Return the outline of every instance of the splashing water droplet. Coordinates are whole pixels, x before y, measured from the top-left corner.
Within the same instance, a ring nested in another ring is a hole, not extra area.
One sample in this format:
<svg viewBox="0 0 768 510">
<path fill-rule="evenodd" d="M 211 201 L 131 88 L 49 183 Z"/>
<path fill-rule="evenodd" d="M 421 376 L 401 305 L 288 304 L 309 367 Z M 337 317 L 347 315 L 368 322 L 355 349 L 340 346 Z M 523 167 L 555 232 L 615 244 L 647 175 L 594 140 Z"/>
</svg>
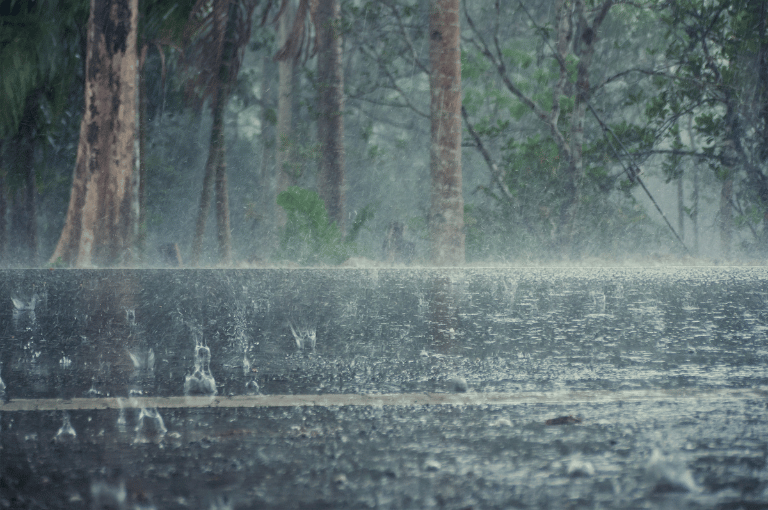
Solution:
<svg viewBox="0 0 768 510">
<path fill-rule="evenodd" d="M 138 418 L 138 422 L 136 428 L 137 435 L 134 442 L 138 443 L 155 442 L 160 441 L 167 431 L 162 418 L 156 408 L 141 408 Z"/>
<path fill-rule="evenodd" d="M 77 434 L 71 423 L 70 418 L 68 413 L 64 412 L 63 415 L 63 424 L 59 429 L 53 439 L 57 442 L 65 442 L 70 441 L 75 439 Z"/>
<path fill-rule="evenodd" d="M 187 375 L 185 379 L 184 390 L 185 395 L 197 395 L 212 396 L 217 394 L 216 383 L 210 371 L 210 363 L 211 355 L 208 347 L 198 343 L 195 349 L 195 370 L 191 375 Z"/>
<path fill-rule="evenodd" d="M 251 395 L 255 395 L 258 394 L 260 389 L 258 383 L 254 380 L 252 380 L 245 384 L 246 388 L 246 393 Z"/>
<path fill-rule="evenodd" d="M 313 328 L 294 328 L 293 324 L 289 321 L 289 326 L 295 341 L 295 344 L 298 350 L 302 350 L 306 347 L 308 347 L 315 351 L 316 343 L 316 330 Z"/>
<path fill-rule="evenodd" d="M 124 431 L 127 424 L 127 422 L 125 414 L 125 410 L 122 399 L 118 397 L 117 401 L 119 408 L 117 423 L 118 428 L 122 431 Z"/>
<path fill-rule="evenodd" d="M 121 481 L 116 487 L 102 481 L 91 483 L 91 491 L 92 508 L 112 508 L 121 509 L 125 508 L 127 493 L 124 482 Z"/>
</svg>

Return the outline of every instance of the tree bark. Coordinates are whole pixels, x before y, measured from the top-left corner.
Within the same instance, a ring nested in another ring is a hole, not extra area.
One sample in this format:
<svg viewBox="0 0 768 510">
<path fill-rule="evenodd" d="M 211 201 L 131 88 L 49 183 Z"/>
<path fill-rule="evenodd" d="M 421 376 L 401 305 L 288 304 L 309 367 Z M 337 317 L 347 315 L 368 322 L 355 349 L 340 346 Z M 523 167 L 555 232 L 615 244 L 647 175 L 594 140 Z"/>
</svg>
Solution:
<svg viewBox="0 0 768 510">
<path fill-rule="evenodd" d="M 85 111 L 82 119 L 76 164 L 66 222 L 51 261 L 82 267 L 95 265 L 104 266 L 130 263 L 138 229 L 135 203 L 135 166 L 137 49 L 138 0 L 91 0 L 87 44 L 85 88 Z"/>
<path fill-rule="evenodd" d="M 235 63 L 237 49 L 235 44 L 236 4 L 225 0 L 217 0 L 226 3 L 221 9 L 217 6 L 213 7 L 215 11 L 227 12 L 223 28 L 223 33 L 219 33 L 216 39 L 221 46 L 218 62 L 219 73 L 215 78 L 215 90 L 211 107 L 213 118 L 208 158 L 206 164 L 200 204 L 192 248 L 191 263 L 197 266 L 202 252 L 206 220 L 210 210 L 212 196 L 215 190 L 218 255 L 220 264 L 229 264 L 231 260 L 231 233 L 225 153 L 224 116 L 231 89 L 232 67 Z"/>
<path fill-rule="evenodd" d="M 38 260 L 37 213 L 37 195 L 35 161 L 35 155 L 36 135 L 35 128 L 38 123 L 39 100 L 41 93 L 39 89 L 34 91 L 27 97 L 18 132 L 15 138 L 15 162 L 23 172 L 23 187 L 17 191 L 13 209 L 14 236 L 16 240 L 14 252 L 14 258 L 18 264 L 31 267 L 37 266 Z"/>
<path fill-rule="evenodd" d="M 733 218 L 732 210 L 733 188 L 733 176 L 728 176 L 722 183 L 720 199 L 719 221 L 721 244 L 721 252 L 722 256 L 726 261 L 730 259 L 731 255 Z"/>
<path fill-rule="evenodd" d="M 209 146 L 209 152 L 205 167 L 202 191 L 196 224 L 195 233 L 193 240 L 190 259 L 190 263 L 193 267 L 198 265 L 201 257 L 204 239 L 206 221 L 209 214 L 214 190 L 213 189 L 218 166 L 218 158 L 220 153 L 217 149 L 223 142 L 223 120 L 221 116 L 217 116 L 216 112 L 221 110 L 217 107 L 214 107 L 213 121 Z"/>
<path fill-rule="evenodd" d="M 462 102 L 461 87 L 460 36 L 460 0 L 431 0 L 429 16 L 430 60 L 430 117 L 431 131 L 430 154 L 431 198 L 429 217 L 430 257 L 432 265 L 449 266 L 464 264 L 465 259 L 465 239 L 463 209 L 461 157 L 461 143 L 462 135 L 461 108 Z"/>
<path fill-rule="evenodd" d="M 276 145 L 276 163 L 277 183 L 273 200 L 275 207 L 275 228 L 280 229 L 286 226 L 287 217 L 284 211 L 276 205 L 276 197 L 288 188 L 296 184 L 295 173 L 291 165 L 292 142 L 293 88 L 293 79 L 295 60 L 295 55 L 290 55 L 278 62 L 278 97 Z M 293 21 L 294 11 L 291 1 L 289 2 L 286 10 L 280 18 L 278 30 L 278 47 L 282 48 L 288 39 Z"/>
<path fill-rule="evenodd" d="M 343 113 L 344 109 L 344 92 L 342 62 L 342 37 L 340 31 L 341 14 L 339 0 L 320 0 L 317 11 L 317 34 L 318 48 L 317 71 L 319 93 L 318 102 L 318 139 L 321 145 L 320 166 L 318 180 L 319 197 L 324 201 L 330 219 L 336 222 L 340 229 L 344 230 L 344 174 L 345 170 L 344 127 Z"/>
<path fill-rule="evenodd" d="M 677 180 L 677 195 L 678 209 L 678 233 L 681 240 L 685 240 L 685 216 L 684 193 L 683 177 L 680 175 Z"/>
</svg>

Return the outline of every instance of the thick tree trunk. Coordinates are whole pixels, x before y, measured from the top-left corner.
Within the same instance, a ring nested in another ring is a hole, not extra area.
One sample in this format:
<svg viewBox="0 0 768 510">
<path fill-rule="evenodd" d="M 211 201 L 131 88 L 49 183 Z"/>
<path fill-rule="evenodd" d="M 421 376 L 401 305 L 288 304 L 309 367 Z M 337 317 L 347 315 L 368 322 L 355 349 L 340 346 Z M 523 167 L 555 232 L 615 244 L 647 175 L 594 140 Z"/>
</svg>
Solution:
<svg viewBox="0 0 768 510">
<path fill-rule="evenodd" d="M 344 226 L 344 161 L 345 157 L 344 142 L 344 92 L 342 62 L 342 39 L 340 31 L 341 16 L 339 0 L 320 0 L 317 11 L 317 34 L 318 48 L 317 71 L 319 93 L 318 102 L 318 139 L 321 145 L 320 168 L 318 179 L 318 189 L 320 197 L 324 202 L 330 218 L 343 230 Z"/>
<path fill-rule="evenodd" d="M 85 105 L 69 207 L 64 228 L 51 260 L 81 267 L 95 265 L 102 266 L 130 263 L 138 228 L 135 204 L 135 167 L 137 48 L 137 32 L 138 0 L 91 0 L 86 58 Z"/>
<path fill-rule="evenodd" d="M 288 55 L 287 59 L 278 61 L 278 97 L 276 147 L 276 167 L 277 179 L 274 201 L 279 194 L 292 186 L 296 185 L 295 172 L 291 165 L 292 144 L 293 86 L 293 80 L 295 60 L 293 55 Z M 283 47 L 289 36 L 294 15 L 294 10 L 290 1 L 286 10 L 280 18 L 278 30 L 278 47 Z M 277 229 L 283 228 L 288 220 L 284 211 L 273 202 L 275 206 L 275 225 Z"/>
<path fill-rule="evenodd" d="M 139 259 L 143 259 L 146 249 L 147 224 L 146 223 L 146 192 L 145 188 L 146 178 L 146 167 L 145 162 L 146 152 L 147 116 L 147 92 L 145 72 L 143 67 L 148 49 L 146 44 L 142 49 L 139 72 L 139 86 L 138 91 L 139 95 L 138 106 L 139 104 L 138 127 L 138 154 L 137 154 L 139 178 L 138 199 L 139 210 L 138 219 L 138 225 L 139 231 L 136 244 Z"/>
<path fill-rule="evenodd" d="M 431 131 L 430 154 L 431 198 L 429 217 L 430 258 L 432 263 L 439 266 L 464 264 L 465 259 L 465 239 L 463 209 L 461 154 L 462 129 L 461 112 L 462 98 L 461 89 L 460 34 L 460 0 L 431 0 L 429 18 L 430 56 L 430 113 Z"/>
</svg>

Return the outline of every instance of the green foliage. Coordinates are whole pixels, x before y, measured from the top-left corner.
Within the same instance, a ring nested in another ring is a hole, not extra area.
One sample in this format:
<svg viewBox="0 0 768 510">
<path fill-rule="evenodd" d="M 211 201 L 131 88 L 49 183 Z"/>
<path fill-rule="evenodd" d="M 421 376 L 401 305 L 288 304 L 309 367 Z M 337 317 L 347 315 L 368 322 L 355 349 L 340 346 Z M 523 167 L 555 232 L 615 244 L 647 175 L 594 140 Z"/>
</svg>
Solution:
<svg viewBox="0 0 768 510">
<path fill-rule="evenodd" d="M 373 207 L 365 207 L 355 220 L 346 239 L 343 236 L 337 224 L 330 221 L 323 202 L 315 191 L 293 186 L 278 195 L 277 202 L 287 213 L 287 224 L 282 234 L 278 257 L 285 260 L 291 260 L 303 265 L 328 264 L 338 264 L 359 252 L 354 242 L 363 225 L 373 217 Z"/>
</svg>

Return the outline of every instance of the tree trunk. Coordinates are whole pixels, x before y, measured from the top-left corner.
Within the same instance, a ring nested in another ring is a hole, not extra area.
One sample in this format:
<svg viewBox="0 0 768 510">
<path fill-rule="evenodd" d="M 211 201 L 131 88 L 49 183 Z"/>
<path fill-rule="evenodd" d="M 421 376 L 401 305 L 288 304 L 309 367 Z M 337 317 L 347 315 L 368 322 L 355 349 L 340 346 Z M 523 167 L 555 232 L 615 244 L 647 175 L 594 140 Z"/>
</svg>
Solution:
<svg viewBox="0 0 768 510">
<path fill-rule="evenodd" d="M 7 215 L 8 209 L 7 190 L 5 172 L 2 166 L 3 140 L 0 140 L 0 264 L 4 266 L 7 262 L 6 257 L 7 253 L 8 237 Z"/>
<path fill-rule="evenodd" d="M 146 151 L 147 111 L 147 91 L 144 67 L 148 47 L 145 45 L 142 49 L 139 71 L 139 86 L 138 90 L 139 96 L 138 104 L 139 108 L 138 123 L 138 152 L 137 156 L 138 162 L 139 181 L 138 196 L 139 209 L 138 222 L 139 231 L 136 244 L 139 260 L 143 259 L 145 254 L 146 248 L 147 227 L 146 220 L 146 193 L 145 189 L 146 177 L 146 167 L 145 163 Z"/>
<path fill-rule="evenodd" d="M 250 257 L 255 258 L 261 258 L 266 257 L 269 247 L 276 246 L 274 232 L 276 205 L 275 199 L 276 195 L 275 152 L 276 143 L 274 117 L 277 104 L 277 98 L 273 85 L 275 84 L 274 77 L 277 73 L 277 66 L 270 55 L 265 55 L 262 64 L 261 89 L 261 122 L 260 138 L 262 149 L 260 168 L 260 182 L 259 205 L 253 224 L 254 241 Z M 258 223 L 262 224 L 258 227 Z"/>
<path fill-rule="evenodd" d="M 212 196 L 215 190 L 218 252 L 220 263 L 227 264 L 231 262 L 231 236 L 225 156 L 224 116 L 230 90 L 230 69 L 236 57 L 234 35 L 237 5 L 230 3 L 224 28 L 224 33 L 220 35 L 223 39 L 218 73 L 212 105 L 212 124 L 208 158 L 206 164 L 200 204 L 192 248 L 191 261 L 192 265 L 199 264 L 204 238 L 206 220 L 209 214 Z"/>
<path fill-rule="evenodd" d="M 195 234 L 193 240 L 190 260 L 190 264 L 194 266 L 198 265 L 202 251 L 205 231 L 205 225 L 210 209 L 213 192 L 214 180 L 218 163 L 217 159 L 220 153 L 215 148 L 220 144 L 219 140 L 223 138 L 223 126 L 219 121 L 217 124 L 217 118 L 215 114 L 214 115 L 209 146 L 209 152 L 206 164 L 200 202 L 196 224 Z"/>
<path fill-rule="evenodd" d="M 345 157 L 344 142 L 344 92 L 342 62 L 342 39 L 340 31 L 341 18 L 339 0 L 320 0 L 317 11 L 317 34 L 318 48 L 317 71 L 319 93 L 318 102 L 318 137 L 321 147 L 320 166 L 318 180 L 318 189 L 320 197 L 324 202 L 330 219 L 336 222 L 343 232 L 344 224 L 344 161 Z"/>
<path fill-rule="evenodd" d="M 81 267 L 95 265 L 102 266 L 131 263 L 133 257 L 132 252 L 138 231 L 134 193 L 136 181 L 135 170 L 136 104 L 138 0 L 91 0 L 86 59 L 85 103 L 69 207 L 64 228 L 51 260 Z"/>
<path fill-rule="evenodd" d="M 276 144 L 276 162 L 277 184 L 273 201 L 283 191 L 296 184 L 295 173 L 291 166 L 292 140 L 292 119 L 293 79 L 295 60 L 295 55 L 288 55 L 285 59 L 278 61 L 278 74 L 279 78 Z M 288 39 L 293 21 L 294 13 L 292 2 L 289 2 L 286 10 L 280 18 L 278 30 L 278 48 L 283 47 Z M 287 221 L 287 217 L 284 211 L 273 202 L 275 206 L 275 227 L 279 229 L 284 227 Z"/>
<path fill-rule="evenodd" d="M 219 263 L 227 265 L 231 263 L 232 259 L 231 248 L 231 228 L 229 208 L 227 176 L 226 171 L 226 164 L 225 149 L 223 137 L 223 111 L 222 114 L 222 138 L 220 144 L 217 149 L 220 153 L 216 169 L 215 182 L 216 204 L 217 236 L 218 251 Z"/>
<path fill-rule="evenodd" d="M 733 197 L 733 177 L 729 176 L 723 181 L 721 190 L 720 201 L 720 217 L 719 221 L 721 242 L 721 253 L 723 258 L 727 261 L 731 258 L 732 233 L 733 219 L 731 202 Z"/>
<path fill-rule="evenodd" d="M 462 135 L 461 108 L 462 102 L 461 87 L 460 36 L 460 0 L 431 0 L 429 18 L 430 56 L 430 115 L 431 131 L 430 154 L 431 198 L 429 217 L 430 258 L 432 263 L 439 266 L 464 264 L 465 259 L 465 241 L 463 207 L 461 159 L 461 145 Z"/>
<path fill-rule="evenodd" d="M 678 233 L 681 240 L 685 240 L 685 216 L 684 193 L 683 178 L 681 174 L 677 181 L 678 222 Z"/>
<path fill-rule="evenodd" d="M 15 143 L 16 155 L 15 162 L 23 171 L 23 187 L 17 192 L 14 204 L 14 233 L 16 240 L 15 258 L 18 263 L 25 266 L 34 267 L 38 264 L 37 213 L 37 196 L 35 162 L 36 127 L 39 108 L 39 99 L 41 92 L 38 90 L 31 93 L 27 99 L 16 138 Z"/>
<path fill-rule="evenodd" d="M 698 168 L 694 166 L 692 169 L 693 175 L 693 185 L 692 206 L 691 221 L 693 230 L 694 242 L 693 248 L 695 256 L 699 256 L 699 226 L 698 222 L 699 206 L 699 173 Z"/>
</svg>

